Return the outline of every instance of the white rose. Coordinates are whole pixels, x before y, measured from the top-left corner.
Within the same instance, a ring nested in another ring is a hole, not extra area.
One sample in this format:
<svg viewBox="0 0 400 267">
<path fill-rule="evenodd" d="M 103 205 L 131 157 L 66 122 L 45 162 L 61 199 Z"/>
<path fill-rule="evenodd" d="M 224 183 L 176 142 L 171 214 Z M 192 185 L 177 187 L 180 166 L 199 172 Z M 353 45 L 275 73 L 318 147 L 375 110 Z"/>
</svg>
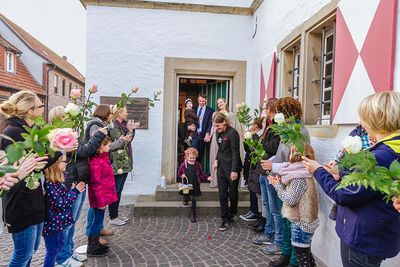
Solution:
<svg viewBox="0 0 400 267">
<path fill-rule="evenodd" d="M 362 147 L 362 142 L 360 137 L 358 136 L 348 136 L 341 142 L 345 151 L 351 154 L 355 154 L 361 151 Z"/>
<path fill-rule="evenodd" d="M 123 172 L 123 170 L 122 169 L 118 169 L 117 172 L 118 174 L 122 174 Z"/>
<path fill-rule="evenodd" d="M 79 115 L 80 114 L 80 110 L 79 106 L 73 103 L 68 103 L 64 110 L 66 114 L 68 114 L 72 116 L 73 117 L 75 117 Z"/>
<path fill-rule="evenodd" d="M 118 150 L 118 154 L 123 154 L 124 152 L 124 150 Z"/>
<path fill-rule="evenodd" d="M 274 120 L 277 124 L 280 124 L 284 122 L 285 120 L 284 114 L 282 113 L 277 113 L 276 115 L 275 113 Z"/>
<path fill-rule="evenodd" d="M 244 139 L 252 139 L 252 133 L 249 131 L 248 131 L 244 133 Z"/>
</svg>

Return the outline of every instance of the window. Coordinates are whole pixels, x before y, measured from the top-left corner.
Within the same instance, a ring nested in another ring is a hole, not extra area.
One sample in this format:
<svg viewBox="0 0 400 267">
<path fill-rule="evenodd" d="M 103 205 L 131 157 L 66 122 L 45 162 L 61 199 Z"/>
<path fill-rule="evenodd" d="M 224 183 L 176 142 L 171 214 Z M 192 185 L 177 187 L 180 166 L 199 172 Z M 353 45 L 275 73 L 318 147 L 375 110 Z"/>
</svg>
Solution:
<svg viewBox="0 0 400 267">
<path fill-rule="evenodd" d="M 333 74 L 333 70 L 334 48 L 334 28 L 327 31 L 323 28 L 322 35 L 322 50 L 323 52 L 321 56 L 322 75 L 321 76 L 321 90 L 320 94 L 321 98 L 320 103 L 320 119 L 319 124 L 323 125 L 331 123 L 331 106 L 332 96 Z"/>
<path fill-rule="evenodd" d="M 300 54 L 301 48 L 300 37 L 282 49 L 281 53 L 282 65 L 283 66 L 282 71 L 283 72 L 281 84 L 282 84 L 282 91 L 283 96 L 291 96 L 296 99 L 299 99 L 300 95 L 300 77 L 301 73 L 300 68 Z"/>
<path fill-rule="evenodd" d="M 278 77 L 279 77 L 278 84 L 282 96 L 291 96 L 301 102 L 303 108 L 304 120 L 307 125 L 330 125 L 332 122 L 331 114 L 332 106 L 333 80 L 334 68 L 335 36 L 336 4 L 328 4 L 325 8 L 291 32 L 278 46 L 280 63 Z"/>
<path fill-rule="evenodd" d="M 54 85 L 54 93 L 57 94 L 58 94 L 58 75 L 54 75 L 54 81 L 53 79 Z"/>
<path fill-rule="evenodd" d="M 70 96 L 72 88 L 72 84 L 70 81 L 69 86 L 69 92 L 68 96 Z"/>
<path fill-rule="evenodd" d="M 65 84 L 66 86 L 65 82 L 66 83 L 65 79 L 62 79 L 62 96 L 65 96 Z"/>
<path fill-rule="evenodd" d="M 7 72 L 13 72 L 14 74 L 15 70 L 15 54 L 9 51 L 6 51 L 6 68 Z"/>
</svg>

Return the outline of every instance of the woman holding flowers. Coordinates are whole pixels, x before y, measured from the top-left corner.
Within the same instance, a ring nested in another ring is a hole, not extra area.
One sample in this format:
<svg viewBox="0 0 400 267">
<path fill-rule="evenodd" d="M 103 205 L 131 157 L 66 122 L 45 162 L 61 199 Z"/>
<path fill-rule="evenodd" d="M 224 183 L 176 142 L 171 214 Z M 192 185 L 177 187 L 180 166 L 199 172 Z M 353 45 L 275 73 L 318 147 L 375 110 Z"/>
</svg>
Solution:
<svg viewBox="0 0 400 267">
<path fill-rule="evenodd" d="M 118 200 L 110 205 L 109 207 L 110 225 L 121 225 L 125 224 L 128 220 L 128 218 L 122 217 L 118 214 L 118 210 L 122 192 L 126 180 L 129 172 L 131 172 L 133 168 L 133 164 L 132 149 L 131 142 L 135 135 L 135 130 L 139 125 L 139 123 L 134 123 L 133 120 L 128 120 L 128 113 L 126 107 L 124 107 L 118 110 L 114 106 L 114 114 L 115 118 L 114 123 L 114 128 L 111 129 L 110 134 L 112 140 L 115 141 L 120 139 L 121 137 L 124 138 L 128 137 L 129 141 L 125 142 L 124 147 L 117 150 L 111 151 L 111 160 L 113 168 L 114 173 L 115 183 Z"/>
<path fill-rule="evenodd" d="M 4 208 L 4 219 L 8 226 L 8 230 L 12 235 L 14 246 L 14 251 L 9 266 L 29 266 L 32 256 L 39 246 L 46 212 L 42 185 L 40 180 L 36 189 L 31 190 L 26 187 L 26 183 L 23 181 L 11 188 L 5 197 Z M 22 133 L 28 133 L 24 127 L 31 128 L 34 124 L 33 119 L 42 116 L 44 109 L 44 105 L 35 93 L 25 91 L 20 91 L 12 96 L 0 105 L 0 112 L 7 116 L 7 126 L 3 134 L 11 138 L 15 141 L 23 141 Z M 13 142 L 3 137 L 1 141 L 0 149 L 4 150 Z"/>
<path fill-rule="evenodd" d="M 218 98 L 217 101 L 217 111 L 214 112 L 212 116 L 212 120 L 213 122 L 216 116 L 219 112 L 225 115 L 229 121 L 231 127 L 235 128 L 235 118 L 234 113 L 230 112 L 229 111 L 228 105 L 225 99 L 223 98 Z M 210 153 L 210 167 L 214 164 L 216 157 L 218 149 L 217 138 L 216 140 L 217 132 L 216 128 L 213 123 L 210 134 L 211 134 Z M 210 168 L 210 174 L 211 176 L 210 187 L 216 187 L 218 186 L 217 181 L 217 171 L 212 168 Z"/>
<path fill-rule="evenodd" d="M 89 158 L 95 155 L 101 143 L 108 133 L 107 128 L 101 128 L 91 137 L 86 144 L 82 139 L 78 138 L 78 146 L 75 153 L 67 153 L 67 164 L 65 174 L 65 184 L 69 189 L 73 183 L 77 184 L 81 182 L 87 184 L 90 176 Z M 72 204 L 71 210 L 74 223 L 64 229 L 63 232 L 64 245 L 63 246 L 57 255 L 56 262 L 62 266 L 68 266 L 68 264 L 75 266 L 80 266 L 82 261 L 86 261 L 86 256 L 80 254 L 74 253 L 74 244 L 73 240 L 75 229 L 75 224 L 79 219 L 84 201 L 85 201 L 86 191 L 83 191 Z M 65 119 L 66 114 L 69 110 L 61 106 L 53 107 L 49 112 L 49 121 L 52 122 L 58 119 Z"/>
<path fill-rule="evenodd" d="M 281 254 L 279 258 L 271 262 L 270 266 L 276 267 L 285 266 L 290 263 L 295 266 L 298 266 L 298 262 L 296 256 L 296 252 L 291 243 L 291 223 L 288 219 L 282 218 L 281 210 L 282 206 L 282 202 L 278 197 L 276 190 L 268 181 L 267 185 L 268 205 L 274 221 L 275 231 L 275 235 L 274 242 L 263 249 L 263 252 L 268 255 Z M 292 97 L 284 97 L 275 102 L 272 113 L 270 114 L 274 114 L 274 122 L 278 125 L 292 118 L 294 123 L 301 125 L 302 113 L 301 103 Z M 283 142 L 282 137 L 280 137 L 280 142 L 275 157 L 269 160 L 262 160 L 261 165 L 264 170 L 272 173 L 276 173 L 289 162 L 290 152 L 290 144 Z M 304 142 L 309 143 L 309 134 L 303 125 L 300 130 L 305 139 Z"/>
<path fill-rule="evenodd" d="M 336 223 L 336 231 L 341 241 L 341 252 L 343 267 L 364 266 L 379 266 L 384 259 L 395 257 L 400 251 L 400 213 L 395 210 L 391 201 L 385 201 L 382 193 L 363 186 L 347 186 L 343 188 L 336 189 L 341 181 L 336 181 L 332 175 L 317 162 L 304 157 L 304 163 L 306 167 L 314 176 L 326 194 L 339 204 Z M 389 168 L 393 161 L 400 161 L 400 93 L 393 91 L 379 93 L 366 97 L 361 103 L 358 109 L 362 127 L 367 131 L 369 136 L 377 140 L 376 144 L 370 148 L 378 167 Z M 346 145 L 348 153 L 358 153 L 361 149 L 361 140 Z"/>
</svg>

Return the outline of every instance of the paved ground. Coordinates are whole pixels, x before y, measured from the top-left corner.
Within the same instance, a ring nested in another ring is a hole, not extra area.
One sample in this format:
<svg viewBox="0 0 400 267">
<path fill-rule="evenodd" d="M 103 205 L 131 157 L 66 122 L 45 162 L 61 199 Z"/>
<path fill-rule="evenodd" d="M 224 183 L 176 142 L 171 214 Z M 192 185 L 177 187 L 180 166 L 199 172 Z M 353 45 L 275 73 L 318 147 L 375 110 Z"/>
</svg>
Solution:
<svg viewBox="0 0 400 267">
<path fill-rule="evenodd" d="M 236 222 L 231 229 L 225 232 L 217 231 L 220 221 L 219 217 L 211 217 L 199 218 L 199 223 L 191 224 L 185 217 L 144 217 L 136 218 L 133 213 L 132 206 L 122 206 L 122 214 L 133 216 L 126 226 L 116 228 L 116 235 L 108 239 L 111 250 L 107 257 L 97 258 L 91 258 L 87 261 L 85 266 L 266 266 L 271 258 L 263 254 L 260 247 L 252 244 L 250 239 L 255 235 L 246 228 L 243 222 Z M 11 239 L 9 234 L 3 233 L 0 237 L 0 266 L 4 266 L 10 259 L 13 247 Z M 84 234 L 85 210 L 78 224 L 75 239 L 77 246 L 86 244 L 86 238 Z M 44 244 L 43 239 L 40 247 L 32 261 L 32 266 L 41 266 L 44 258 Z"/>
</svg>

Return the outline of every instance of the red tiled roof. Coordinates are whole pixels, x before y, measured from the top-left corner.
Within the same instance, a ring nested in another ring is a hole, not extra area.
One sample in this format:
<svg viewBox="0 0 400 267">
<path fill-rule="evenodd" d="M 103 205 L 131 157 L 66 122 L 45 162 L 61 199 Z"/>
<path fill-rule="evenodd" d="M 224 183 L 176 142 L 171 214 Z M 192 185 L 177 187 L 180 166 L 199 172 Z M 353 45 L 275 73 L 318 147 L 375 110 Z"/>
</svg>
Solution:
<svg viewBox="0 0 400 267">
<path fill-rule="evenodd" d="M 46 95 L 46 91 L 42 87 L 34 78 L 22 62 L 17 56 L 16 58 L 16 73 L 12 73 L 5 71 L 7 70 L 0 69 L 0 87 L 5 87 L 18 90 L 28 90 L 36 93 L 42 95 Z"/>
<path fill-rule="evenodd" d="M 85 84 L 85 77 L 71 64 L 65 60 L 53 51 L 47 47 L 27 32 L 0 13 L 0 18 L 22 41 L 34 51 L 38 54 L 70 75 L 81 82 Z"/>
<path fill-rule="evenodd" d="M 23 53 L 20 50 L 10 43 L 0 35 L 0 45 L 6 48 L 6 50 L 10 50 L 16 53 Z"/>
</svg>

